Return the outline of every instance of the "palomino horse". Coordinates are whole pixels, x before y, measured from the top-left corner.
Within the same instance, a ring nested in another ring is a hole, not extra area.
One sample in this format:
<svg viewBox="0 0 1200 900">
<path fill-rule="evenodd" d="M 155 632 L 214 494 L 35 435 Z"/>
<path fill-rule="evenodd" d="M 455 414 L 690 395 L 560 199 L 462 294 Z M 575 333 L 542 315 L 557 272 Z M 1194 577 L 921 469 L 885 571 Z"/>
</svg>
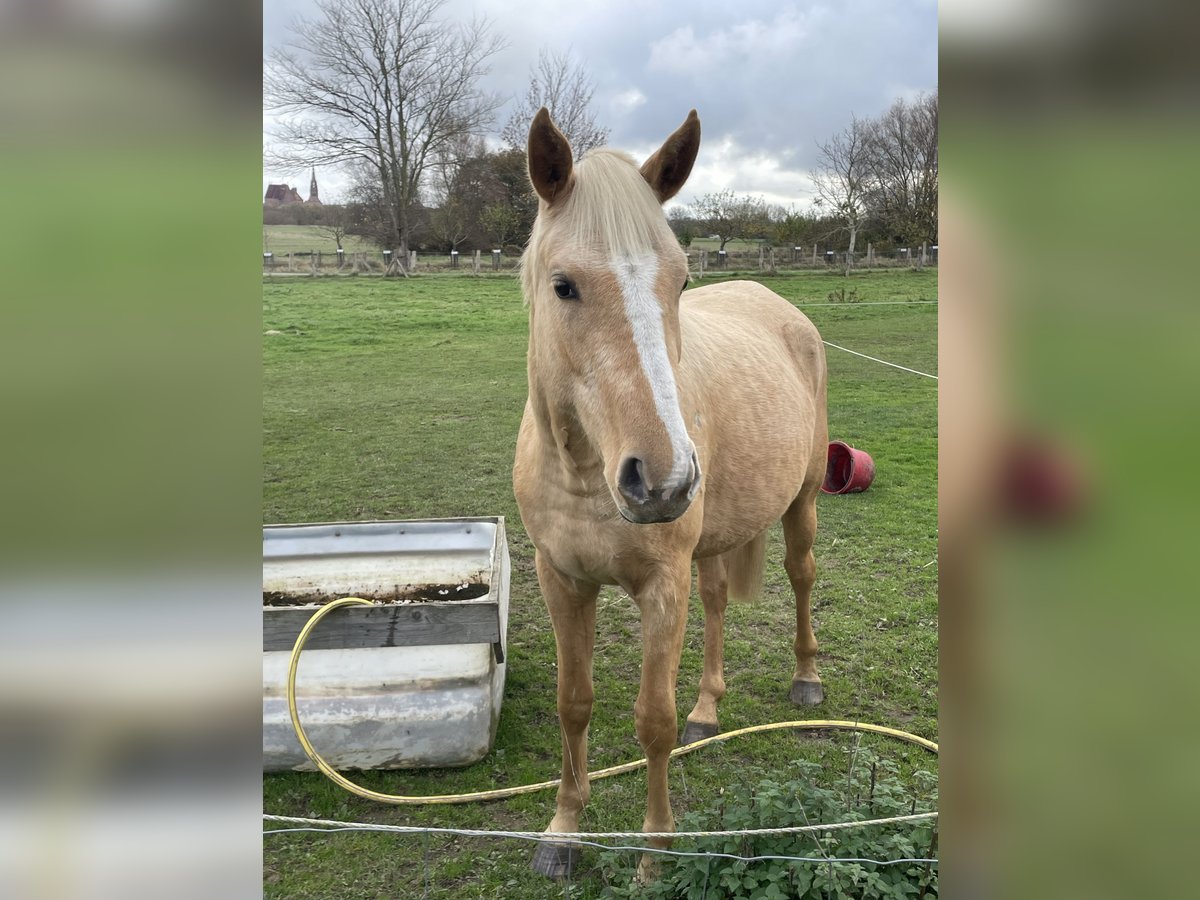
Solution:
<svg viewBox="0 0 1200 900">
<path fill-rule="evenodd" d="M 766 529 L 782 518 L 786 547 L 785 567 L 797 598 L 793 702 L 812 705 L 823 699 L 810 620 L 816 497 L 827 465 L 826 368 L 822 342 L 813 324 L 789 302 L 754 282 L 729 282 L 683 292 L 689 276 L 686 259 L 660 207 L 683 187 L 697 154 L 701 128 L 695 111 L 640 168 L 625 154 L 602 148 L 573 164 L 572 150 L 543 107 L 532 122 L 528 143 L 529 178 L 541 200 L 523 263 L 522 280 L 530 317 L 528 360 L 529 395 L 517 443 L 513 485 L 523 521 L 536 549 L 536 571 L 556 636 L 558 669 L 557 705 L 563 748 L 562 780 L 548 833 L 574 832 L 589 795 L 586 740 L 593 700 L 592 665 L 597 597 L 601 584 L 620 584 L 641 610 L 643 657 L 635 729 L 649 763 L 645 831 L 673 831 L 667 764 L 678 735 L 675 690 L 691 587 L 691 561 L 696 560 L 705 616 L 704 670 L 697 703 L 687 719 L 684 743 L 717 733 L 717 704 L 723 694 L 723 623 L 727 597 L 750 600 L 761 588 Z M 570 843 L 539 843 L 533 868 L 554 878 L 569 874 L 578 852 Z M 638 871 L 649 876 L 653 866 L 647 853 Z"/>
</svg>

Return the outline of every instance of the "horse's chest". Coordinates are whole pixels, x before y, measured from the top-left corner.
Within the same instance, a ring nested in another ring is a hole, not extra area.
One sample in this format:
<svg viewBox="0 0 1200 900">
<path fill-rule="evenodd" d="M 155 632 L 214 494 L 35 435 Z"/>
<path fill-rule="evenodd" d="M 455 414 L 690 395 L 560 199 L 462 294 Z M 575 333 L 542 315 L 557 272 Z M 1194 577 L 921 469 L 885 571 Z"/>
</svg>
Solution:
<svg viewBox="0 0 1200 900">
<path fill-rule="evenodd" d="M 520 505 L 524 522 L 531 539 L 539 550 L 547 555 L 559 571 L 574 578 L 601 583 L 610 583 L 619 579 L 619 554 L 605 521 L 608 516 L 615 515 L 610 506 L 597 499 L 568 496 L 554 497 L 545 492 L 542 496 L 526 498 Z"/>
</svg>

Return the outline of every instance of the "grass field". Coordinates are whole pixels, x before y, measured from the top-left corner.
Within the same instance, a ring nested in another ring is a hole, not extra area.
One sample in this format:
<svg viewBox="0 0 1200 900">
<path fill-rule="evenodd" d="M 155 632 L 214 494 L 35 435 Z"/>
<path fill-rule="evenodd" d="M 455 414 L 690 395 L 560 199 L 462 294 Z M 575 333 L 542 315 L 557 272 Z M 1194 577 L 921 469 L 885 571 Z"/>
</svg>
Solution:
<svg viewBox="0 0 1200 900">
<path fill-rule="evenodd" d="M 278 259 L 288 253 L 319 251 L 330 254 L 335 253 L 337 245 L 333 237 L 319 225 L 263 225 L 264 241 L 263 251 L 272 251 Z M 374 251 L 378 248 L 355 235 L 345 235 L 342 240 L 343 247 L 347 253 L 359 251 Z"/>
<path fill-rule="evenodd" d="M 533 552 L 516 510 L 510 479 L 516 433 L 525 398 L 526 313 L 515 278 L 430 276 L 410 279 L 297 279 L 264 283 L 263 328 L 282 332 L 264 337 L 264 522 L 288 522 L 501 514 L 507 519 L 513 566 L 507 687 L 495 750 L 469 769 L 355 774 L 376 790 L 407 794 L 462 792 L 556 778 L 559 764 L 553 637 L 533 574 Z M 830 435 L 872 453 L 878 476 L 865 494 L 820 497 L 814 618 L 827 701 L 818 708 L 798 710 L 787 699 L 792 667 L 793 600 L 783 571 L 780 527 L 771 530 L 764 599 L 729 609 L 723 729 L 800 718 L 844 718 L 891 725 L 937 740 L 937 382 L 830 349 Z M 293 834 L 264 838 L 264 891 L 269 897 L 506 897 L 603 897 L 628 876 L 589 850 L 569 891 L 529 872 L 529 844 L 435 836 Z M 936 270 L 855 274 L 859 303 L 828 303 L 828 295 L 846 280 L 822 273 L 759 279 L 807 311 L 827 340 L 925 372 L 936 373 L 937 304 L 876 302 L 936 300 Z M 819 762 L 833 787 L 844 779 L 857 745 L 895 763 L 906 780 L 918 769 L 936 770 L 936 759 L 920 749 L 880 737 L 776 732 L 710 747 L 671 763 L 671 791 L 676 815 L 717 805 L 721 792 L 745 791 L 756 773 L 781 771 L 797 758 Z M 318 774 L 264 775 L 265 812 L 400 824 L 541 830 L 553 815 L 553 791 L 481 806 L 383 807 L 345 793 Z M 640 657 L 639 623 L 631 600 L 610 587 L 600 597 L 590 762 L 592 769 L 640 757 L 632 716 Z M 596 831 L 640 829 L 646 789 L 642 772 L 597 782 L 580 827 Z M 702 622 L 694 595 L 679 683 L 680 722 L 695 699 L 701 664 Z"/>
</svg>

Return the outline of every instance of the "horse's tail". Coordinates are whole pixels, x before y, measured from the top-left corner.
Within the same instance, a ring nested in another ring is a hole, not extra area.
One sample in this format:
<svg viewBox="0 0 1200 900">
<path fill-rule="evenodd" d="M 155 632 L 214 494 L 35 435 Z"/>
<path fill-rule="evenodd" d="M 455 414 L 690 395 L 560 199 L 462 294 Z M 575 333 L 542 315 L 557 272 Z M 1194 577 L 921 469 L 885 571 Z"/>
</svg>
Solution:
<svg viewBox="0 0 1200 900">
<path fill-rule="evenodd" d="M 761 594 L 765 561 L 765 551 L 767 534 L 765 530 L 743 546 L 727 552 L 723 556 L 726 569 L 729 602 L 744 603 L 756 600 Z"/>
</svg>

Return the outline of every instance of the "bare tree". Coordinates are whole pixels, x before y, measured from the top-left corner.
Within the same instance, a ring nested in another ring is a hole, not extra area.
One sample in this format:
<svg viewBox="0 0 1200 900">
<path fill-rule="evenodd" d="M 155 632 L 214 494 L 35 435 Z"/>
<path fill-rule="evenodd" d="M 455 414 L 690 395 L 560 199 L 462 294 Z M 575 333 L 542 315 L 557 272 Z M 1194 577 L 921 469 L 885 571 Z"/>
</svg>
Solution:
<svg viewBox="0 0 1200 900">
<path fill-rule="evenodd" d="M 394 252 L 398 246 L 394 241 L 394 212 L 386 196 L 376 169 L 367 162 L 348 165 L 350 180 L 346 195 L 347 233 L 359 236 L 380 249 L 393 251 L 393 260 L 398 255 Z M 405 216 L 409 231 L 409 239 L 412 244 L 417 243 L 428 223 L 429 213 L 418 196 L 407 208 Z"/>
<path fill-rule="evenodd" d="M 871 123 L 867 145 L 870 170 L 869 195 L 868 200 L 872 213 L 891 234 L 908 244 L 935 243 L 937 238 L 938 178 L 938 95 L 934 93 L 921 96 L 911 103 L 899 98 L 879 119 Z"/>
<path fill-rule="evenodd" d="M 343 250 L 343 240 L 346 234 L 349 223 L 349 213 L 344 205 L 325 204 L 326 214 L 324 224 L 320 226 L 320 231 L 333 239 L 338 250 Z"/>
<path fill-rule="evenodd" d="M 554 122 L 567 139 L 577 159 L 593 148 L 604 145 L 609 135 L 609 128 L 598 126 L 589 105 L 596 88 L 580 63 L 574 62 L 568 52 L 560 53 L 544 49 L 540 51 L 537 67 L 531 69 L 530 82 L 525 98 L 508 119 L 500 137 L 511 147 L 524 150 L 528 139 L 530 124 L 537 111 L 544 106 L 548 109 Z"/>
<path fill-rule="evenodd" d="M 465 134 L 447 143 L 437 152 L 430 192 L 433 206 L 442 206 L 454 195 L 456 184 L 460 179 L 464 169 L 487 154 L 486 142 L 481 136 Z"/>
<path fill-rule="evenodd" d="M 871 173 L 869 140 L 871 128 L 870 122 L 853 117 L 850 125 L 823 144 L 818 144 L 819 153 L 816 169 L 810 174 L 816 195 L 814 203 L 837 220 L 841 230 L 847 231 L 849 238 L 846 265 L 846 274 L 852 269 L 858 232 L 865 224 Z"/>
<path fill-rule="evenodd" d="M 362 163 L 378 182 L 378 198 L 386 227 L 380 240 L 393 251 L 400 267 L 406 265 L 413 228 L 412 211 L 419 206 L 421 188 L 440 152 L 462 136 L 481 133 L 491 121 L 500 100 L 479 88 L 490 57 L 502 47 L 501 39 L 492 36 L 487 20 L 475 20 L 464 26 L 449 25 L 437 17 L 444 0 L 317 0 L 318 20 L 298 19 L 292 28 L 293 42 L 270 55 L 263 82 L 268 108 L 285 114 L 274 136 L 278 145 L 272 156 L 293 165 Z"/>
<path fill-rule="evenodd" d="M 691 204 L 691 211 L 705 234 L 716 236 L 720 242 L 719 250 L 724 250 L 727 243 L 735 238 L 759 237 L 766 230 L 768 223 L 767 205 L 762 199 L 747 195 L 735 195 L 733 191 L 727 189 L 719 192 L 705 194 Z"/>
</svg>

